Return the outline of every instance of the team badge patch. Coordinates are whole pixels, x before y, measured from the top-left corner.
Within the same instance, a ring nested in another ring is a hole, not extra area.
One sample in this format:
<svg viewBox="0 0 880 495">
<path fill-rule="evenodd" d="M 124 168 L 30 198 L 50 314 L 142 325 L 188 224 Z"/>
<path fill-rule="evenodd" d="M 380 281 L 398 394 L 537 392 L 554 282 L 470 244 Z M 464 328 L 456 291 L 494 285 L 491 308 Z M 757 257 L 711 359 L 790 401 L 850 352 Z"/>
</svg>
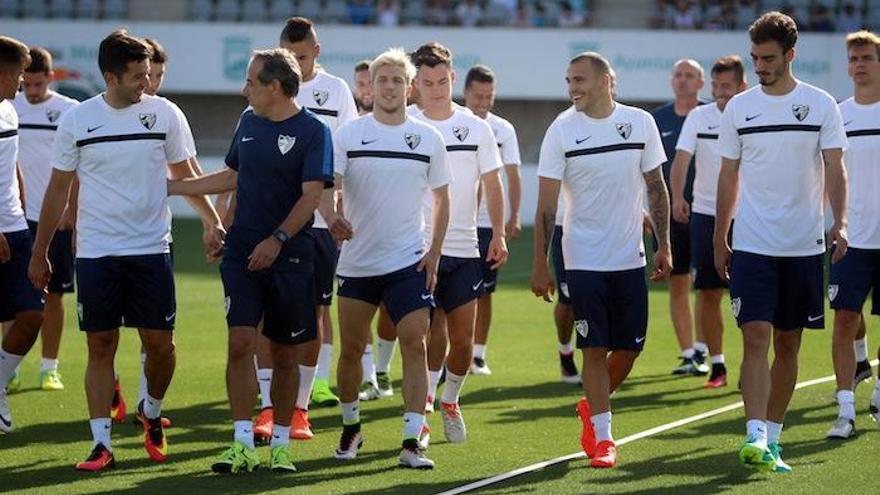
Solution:
<svg viewBox="0 0 880 495">
<path fill-rule="evenodd" d="M 809 105 L 796 104 L 792 106 L 792 111 L 794 115 L 798 121 L 804 121 L 809 114 L 810 110 Z"/>
<path fill-rule="evenodd" d="M 576 332 L 584 338 L 588 338 L 587 337 L 589 330 L 589 326 L 587 320 L 576 320 L 575 323 L 575 328 Z"/>
<path fill-rule="evenodd" d="M 453 127 L 453 133 L 456 138 L 461 142 L 462 142 L 468 137 L 469 133 L 469 127 L 460 126 L 458 127 Z"/>
<path fill-rule="evenodd" d="M 625 123 L 616 123 L 616 129 L 619 135 L 624 139 L 628 139 L 631 135 L 632 127 L 631 123 L 627 122 Z"/>
<path fill-rule="evenodd" d="M 566 298 L 570 298 L 570 294 L 568 284 L 565 282 L 561 282 L 560 285 L 560 290 L 562 293 Z"/>
<path fill-rule="evenodd" d="M 283 155 L 290 151 L 294 145 L 296 141 L 296 137 L 294 135 L 293 137 L 280 134 L 278 137 L 277 142 L 279 150 Z"/>
<path fill-rule="evenodd" d="M 55 123 L 57 121 L 60 116 L 61 112 L 58 110 L 47 110 L 46 113 L 47 120 L 51 123 Z"/>
<path fill-rule="evenodd" d="M 404 137 L 406 145 L 412 150 L 415 150 L 419 145 L 421 140 L 421 136 L 417 134 L 410 133 L 406 133 Z"/>
<path fill-rule="evenodd" d="M 81 303 L 77 303 L 77 314 L 80 322 L 84 321 L 83 320 L 83 304 Z"/>
<path fill-rule="evenodd" d="M 741 298 L 738 297 L 736 298 L 731 299 L 731 308 L 732 312 L 735 317 L 738 317 L 740 313 L 742 304 Z"/>
<path fill-rule="evenodd" d="M 231 298 L 230 296 L 226 296 L 224 302 L 224 306 L 225 314 L 228 316 L 231 305 Z"/>
<path fill-rule="evenodd" d="M 323 106 L 327 101 L 329 97 L 329 92 L 324 90 L 313 90 L 313 98 L 318 106 Z"/>
<path fill-rule="evenodd" d="M 155 125 L 157 117 L 155 113 L 140 113 L 139 116 L 139 120 L 142 125 L 148 130 L 152 130 Z"/>
<path fill-rule="evenodd" d="M 834 301 L 836 298 L 839 292 L 839 285 L 837 284 L 830 284 L 828 287 L 828 296 L 830 301 Z"/>
</svg>

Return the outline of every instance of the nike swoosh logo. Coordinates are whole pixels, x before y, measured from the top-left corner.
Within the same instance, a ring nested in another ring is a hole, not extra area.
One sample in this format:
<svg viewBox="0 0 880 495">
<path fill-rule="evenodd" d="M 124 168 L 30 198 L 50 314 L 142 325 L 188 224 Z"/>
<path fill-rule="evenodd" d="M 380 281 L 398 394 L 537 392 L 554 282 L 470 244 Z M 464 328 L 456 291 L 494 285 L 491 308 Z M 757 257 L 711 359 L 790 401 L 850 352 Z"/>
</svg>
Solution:
<svg viewBox="0 0 880 495">
<path fill-rule="evenodd" d="M 254 140 L 256 138 L 252 137 L 243 137 L 241 140 L 241 142 L 249 142 Z"/>
<path fill-rule="evenodd" d="M 484 287 L 486 288 L 490 288 L 494 286 L 495 284 L 495 282 L 484 282 Z"/>
<path fill-rule="evenodd" d="M 432 294 L 422 294 L 421 297 L 422 300 L 427 300 L 425 301 L 432 299 Z"/>
<path fill-rule="evenodd" d="M 748 115 L 745 117 L 745 121 L 748 122 L 760 116 L 762 114 L 755 114 L 757 115 L 749 116 Z"/>
<path fill-rule="evenodd" d="M 848 121 L 843 124 L 845 127 L 852 123 L 853 121 L 854 120 L 850 120 Z"/>
<path fill-rule="evenodd" d="M 0 416 L 0 422 L 2 422 L 7 428 L 11 428 L 12 427 L 12 423 L 11 419 L 4 418 L 1 414 Z"/>
<path fill-rule="evenodd" d="M 67 289 L 73 287 L 73 282 L 66 282 L 68 283 L 63 283 L 61 284 L 63 289 Z"/>
<path fill-rule="evenodd" d="M 483 281 L 479 281 L 479 282 L 472 286 L 473 291 L 477 291 L 483 284 Z"/>
<path fill-rule="evenodd" d="M 591 137 L 592 136 L 588 136 L 588 137 L 580 139 L 576 139 L 576 144 L 581 144 L 586 141 L 590 139 Z"/>
<path fill-rule="evenodd" d="M 721 126 L 720 125 L 716 125 L 712 126 L 708 126 L 708 129 L 711 130 L 717 129 L 717 128 Z"/>
<path fill-rule="evenodd" d="M 673 134 L 673 131 L 665 131 L 661 133 L 664 138 L 669 136 Z"/>
<path fill-rule="evenodd" d="M 330 292 L 326 293 L 322 293 L 322 297 L 323 299 L 327 299 L 331 297 L 333 293 L 331 290 Z"/>
<path fill-rule="evenodd" d="M 103 127 L 105 125 L 99 125 L 99 126 L 87 128 L 87 133 L 90 133 L 94 131 Z"/>
<path fill-rule="evenodd" d="M 808 322 L 814 322 L 820 320 L 824 318 L 824 315 L 820 315 L 815 317 L 811 316 L 808 316 Z"/>
<path fill-rule="evenodd" d="M 636 344 L 640 344 L 645 341 L 646 337 L 642 337 L 640 338 L 636 338 L 635 340 Z"/>
<path fill-rule="evenodd" d="M 302 334 L 307 330 L 305 329 L 300 329 L 300 330 L 295 332 L 291 332 L 291 338 L 294 338 Z"/>
<path fill-rule="evenodd" d="M 176 312 L 175 312 L 170 315 L 166 316 L 165 317 L 165 321 L 168 322 L 172 321 L 175 317 L 176 316 Z"/>
<path fill-rule="evenodd" d="M 363 140 L 362 138 L 361 143 L 361 145 L 367 145 L 377 141 L 379 139 L 367 140 Z"/>
</svg>

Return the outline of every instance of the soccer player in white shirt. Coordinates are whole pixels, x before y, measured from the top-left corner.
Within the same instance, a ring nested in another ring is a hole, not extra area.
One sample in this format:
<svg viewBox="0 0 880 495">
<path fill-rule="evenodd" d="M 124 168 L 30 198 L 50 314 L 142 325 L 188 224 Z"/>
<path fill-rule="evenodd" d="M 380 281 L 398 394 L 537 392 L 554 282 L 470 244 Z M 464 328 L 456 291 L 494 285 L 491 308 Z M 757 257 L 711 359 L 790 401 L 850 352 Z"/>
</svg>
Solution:
<svg viewBox="0 0 880 495">
<path fill-rule="evenodd" d="M 490 112 L 495 103 L 496 81 L 495 73 L 489 68 L 483 65 L 476 65 L 469 70 L 465 82 L 464 94 L 466 106 L 476 115 L 488 122 L 495 136 L 507 179 L 507 187 L 505 191 L 508 195 L 509 217 L 505 225 L 505 232 L 508 239 L 515 239 L 521 231 L 521 226 L 519 210 L 521 198 L 520 154 L 517 136 L 514 127 L 506 120 Z M 489 262 L 483 261 L 482 265 L 484 286 L 484 294 L 478 299 L 474 351 L 471 373 L 477 375 L 490 375 L 492 370 L 487 366 L 485 353 L 492 313 L 492 295 L 496 288 L 498 270 L 492 270 Z M 485 257 L 492 234 L 491 223 L 485 201 L 481 201 L 477 222 L 481 257 Z"/>
<path fill-rule="evenodd" d="M 838 417 L 827 434 L 828 438 L 849 438 L 855 434 L 854 376 L 857 372 L 852 343 L 864 321 L 861 312 L 869 292 L 873 292 L 872 314 L 880 314 L 880 196 L 877 191 L 880 186 L 880 37 L 869 31 L 860 31 L 847 35 L 848 72 L 853 81 L 855 95 L 839 105 L 849 145 L 844 155 L 849 185 L 848 208 L 850 223 L 848 227 L 849 247 L 845 256 L 837 263 L 832 265 L 828 296 L 834 311 L 833 358 L 837 383 Z M 871 399 L 870 410 L 875 419 L 880 420 L 880 382 L 876 383 Z"/>
<path fill-rule="evenodd" d="M 427 376 L 425 342 L 441 253 L 450 211 L 449 185 L 451 178 L 444 141 L 439 132 L 425 123 L 407 116 L 405 112 L 406 97 L 415 69 L 403 50 L 392 49 L 376 57 L 370 68 L 375 94 L 373 112 L 343 126 L 335 137 L 335 172 L 344 196 L 344 213 L 333 218 L 331 228 L 337 238 L 344 239 L 338 268 L 341 350 L 338 365 L 338 381 L 344 427 L 335 456 L 340 459 L 354 459 L 363 442 L 358 401 L 358 386 L 361 382 L 361 360 L 370 330 L 371 320 L 382 303 L 397 328 L 403 359 L 404 432 L 399 464 L 407 468 L 430 469 L 435 464 L 424 455 L 425 398 L 427 391 Z M 431 241 L 425 245 L 424 203 L 426 194 L 432 198 Z"/>
<path fill-rule="evenodd" d="M 0 35 L 0 321 L 13 321 L 5 333 L 0 346 L 0 433 L 10 433 L 13 428 L 13 421 L 7 400 L 6 385 L 14 375 L 17 367 L 37 339 L 43 320 L 43 305 L 40 292 L 27 282 L 27 268 L 31 255 L 32 242 L 22 205 L 22 191 L 17 163 L 18 149 L 18 118 L 11 101 L 15 96 L 21 82 L 24 70 L 31 62 L 28 47 L 16 39 Z"/>
<path fill-rule="evenodd" d="M 700 315 L 696 322 L 702 327 L 696 334 L 705 336 L 711 358 L 712 367 L 710 375 L 704 387 L 715 388 L 726 386 L 727 376 L 722 347 L 723 321 L 721 310 L 721 301 L 727 284 L 718 275 L 714 265 L 713 245 L 715 205 L 718 175 L 721 165 L 721 158 L 718 151 L 718 137 L 722 113 L 730 98 L 746 89 L 747 84 L 741 59 L 735 55 L 718 58 L 711 69 L 713 104 L 698 106 L 689 112 L 682 127 L 676 146 L 676 153 L 670 174 L 673 218 L 680 224 L 690 224 L 690 264 L 693 286 L 696 291 L 695 314 Z M 685 188 L 691 162 L 695 156 L 696 174 L 693 185 L 693 205 L 685 199 Z"/>
<path fill-rule="evenodd" d="M 723 114 L 719 142 L 722 166 L 718 181 L 714 243 L 715 265 L 722 279 L 730 279 L 731 306 L 745 342 L 740 382 L 745 405 L 747 437 L 738 454 L 743 465 L 763 471 L 788 472 L 792 469 L 780 457 L 779 439 L 785 414 L 797 380 L 799 350 L 803 328 L 824 328 L 823 256 L 825 251 L 823 197 L 827 193 L 836 219 L 829 236 L 837 243 L 831 261 L 836 264 L 846 252 L 846 175 L 842 158 L 847 139 L 835 100 L 825 92 L 795 79 L 791 71 L 798 31 L 793 19 L 778 12 L 768 12 L 756 20 L 749 29 L 752 59 L 760 85 L 735 96 L 727 105 Z M 732 252 L 727 239 L 736 207 Z M 767 359 L 771 341 L 775 350 L 772 371 Z"/>
<path fill-rule="evenodd" d="M 570 97 L 576 109 L 553 121 L 544 138 L 539 159 L 539 192 L 531 285 L 533 293 L 549 301 L 554 288 L 547 262 L 560 188 L 565 201 L 564 235 L 562 245 L 566 268 L 566 279 L 576 320 L 577 344 L 583 353 L 583 382 L 586 398 L 579 401 L 577 411 L 583 423 L 581 443 L 593 467 L 603 468 L 616 466 L 616 449 L 611 433 L 610 394 L 624 381 L 645 343 L 648 317 L 648 301 L 643 238 L 643 205 L 646 184 L 649 208 L 658 245 L 652 279 L 666 278 L 672 268 L 669 238 L 669 202 L 661 168 L 666 159 L 658 129 L 651 115 L 640 109 L 614 102 L 610 64 L 601 54 L 587 51 L 574 57 L 569 64 L 566 78 Z"/>
<path fill-rule="evenodd" d="M 478 193 L 481 186 L 487 203 L 493 231 L 486 258 L 495 270 L 505 263 L 508 255 L 504 227 L 504 195 L 500 172 L 502 167 L 494 135 L 486 121 L 453 105 L 452 93 L 455 76 L 451 51 L 438 43 L 432 42 L 417 49 L 413 58 L 417 69 L 416 84 L 422 97 L 423 111 L 418 117 L 439 130 L 445 142 L 453 177 L 450 187 L 452 205 L 449 226 L 443 246 L 435 294 L 438 309 L 432 322 L 432 335 L 429 350 L 429 368 L 431 372 L 427 401 L 433 403 L 439 371 L 435 366 L 446 353 L 446 339 L 449 344 L 449 352 L 446 358 L 446 382 L 440 401 L 446 438 L 451 442 L 464 442 L 466 430 L 459 406 L 460 391 L 471 366 L 477 299 L 483 292 L 483 280 L 477 234 Z M 437 338 L 445 329 L 448 333 L 447 339 Z"/>
<path fill-rule="evenodd" d="M 168 448 L 160 417 L 162 401 L 174 372 L 175 357 L 172 333 L 176 312 L 174 285 L 168 243 L 170 236 L 170 212 L 167 206 L 167 170 L 175 177 L 187 175 L 185 161 L 191 158 L 179 113 L 169 101 L 143 94 L 148 84 L 150 46 L 121 30 L 109 34 L 99 46 L 99 64 L 107 85 L 106 91 L 69 110 L 59 123 L 52 156 L 52 173 L 42 208 L 28 276 L 36 288 L 46 287 L 52 271 L 47 256 L 50 242 L 67 203 L 71 184 L 76 174 L 80 183 L 77 222 L 77 260 L 78 310 L 81 329 L 86 332 L 89 354 L 86 375 L 86 387 L 94 449 L 88 459 L 77 464 L 77 470 L 100 471 L 115 466 L 110 439 L 111 420 L 109 416 L 114 387 L 113 363 L 121 325 L 137 327 L 147 355 L 145 366 L 149 387 L 146 399 L 137 408 L 146 417 L 144 443 L 148 456 L 157 463 L 167 460 Z M 205 237 L 207 254 L 220 249 L 223 233 L 219 218 L 207 198 L 201 197 L 199 212 L 212 229 Z"/>
<path fill-rule="evenodd" d="M 54 77 L 51 54 L 44 48 L 32 47 L 30 51 L 31 64 L 25 71 L 21 92 L 16 97 L 13 103 L 19 118 L 19 159 L 26 198 L 25 214 L 32 237 L 35 235 L 44 193 L 51 174 L 50 157 L 57 124 L 63 114 L 78 102 L 49 89 L 49 85 Z M 50 258 L 54 268 L 53 276 L 48 286 L 48 292 L 45 296 L 44 319 L 41 331 L 41 342 L 40 387 L 44 390 L 60 390 L 64 388 L 58 369 L 59 348 L 64 324 L 63 294 L 73 292 L 74 282 L 74 258 L 72 242 L 72 231 L 75 214 L 69 204 L 50 249 Z"/>
</svg>

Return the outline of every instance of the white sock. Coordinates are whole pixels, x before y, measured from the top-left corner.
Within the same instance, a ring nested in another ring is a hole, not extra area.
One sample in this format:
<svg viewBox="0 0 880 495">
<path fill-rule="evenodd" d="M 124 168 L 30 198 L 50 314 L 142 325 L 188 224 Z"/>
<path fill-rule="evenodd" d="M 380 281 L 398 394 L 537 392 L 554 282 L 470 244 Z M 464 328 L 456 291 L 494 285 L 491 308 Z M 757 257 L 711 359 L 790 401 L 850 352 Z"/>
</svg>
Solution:
<svg viewBox="0 0 880 495">
<path fill-rule="evenodd" d="M 162 399 L 153 398 L 148 393 L 144 401 L 144 413 L 148 419 L 154 419 L 160 417 L 161 411 Z"/>
<path fill-rule="evenodd" d="M 695 351 L 693 347 L 682 350 L 681 357 L 687 359 L 692 359 L 694 355 Z"/>
<path fill-rule="evenodd" d="M 839 407 L 839 417 L 848 418 L 846 419 L 854 420 L 856 416 L 854 402 L 854 392 L 850 390 L 839 390 L 837 393 L 837 400 Z"/>
<path fill-rule="evenodd" d="M 474 344 L 473 349 L 473 356 L 474 358 L 485 359 L 486 347 L 484 344 Z"/>
<path fill-rule="evenodd" d="M 253 434 L 253 422 L 250 420 L 236 420 L 234 423 L 234 440 L 243 444 L 251 449 L 255 448 Z"/>
<path fill-rule="evenodd" d="M 316 377 L 318 379 L 328 380 L 330 372 L 332 357 L 332 353 L 333 345 L 325 343 L 321 345 L 318 358 Z"/>
<path fill-rule="evenodd" d="M 725 364 L 725 359 L 723 354 L 719 354 L 717 355 L 711 356 L 711 363 L 714 364 Z"/>
<path fill-rule="evenodd" d="M 609 411 L 604 413 L 593 415 L 591 419 L 595 432 L 596 441 L 599 442 L 607 440 L 610 441 L 614 441 L 611 432 L 611 427 L 612 413 Z"/>
<path fill-rule="evenodd" d="M 453 373 L 447 368 L 446 373 L 446 381 L 442 395 L 441 400 L 442 403 L 453 404 L 458 404 L 459 400 L 460 392 L 464 384 L 467 374 L 461 375 L 457 375 Z"/>
<path fill-rule="evenodd" d="M 558 349 L 560 354 L 572 354 L 574 351 L 574 349 L 570 341 L 569 343 L 563 344 L 558 344 Z"/>
<path fill-rule="evenodd" d="M 396 344 L 396 340 L 385 340 L 380 337 L 377 343 L 377 348 L 376 371 L 380 373 L 389 373 L 391 362 Z"/>
<path fill-rule="evenodd" d="M 347 403 L 342 402 L 340 403 L 344 425 L 352 425 L 360 422 L 359 405 L 359 401 L 355 399 L 355 401 Z"/>
<path fill-rule="evenodd" d="M 778 443 L 783 428 L 783 424 L 770 421 L 766 421 L 767 429 L 767 439 L 768 443 Z"/>
<path fill-rule="evenodd" d="M 257 375 L 258 383 L 261 399 L 261 408 L 272 408 L 271 387 L 273 370 L 270 368 L 257 369 Z"/>
<path fill-rule="evenodd" d="M 148 383 L 145 371 L 146 353 L 141 352 L 141 357 L 140 378 L 139 387 L 139 392 L 138 401 L 145 400 L 148 394 Z"/>
<path fill-rule="evenodd" d="M 42 372 L 57 371 L 58 367 L 58 359 L 41 358 L 40 371 Z"/>
<path fill-rule="evenodd" d="M 299 373 L 300 375 L 298 392 L 295 407 L 299 409 L 308 410 L 312 389 L 314 384 L 317 367 L 309 366 L 299 365 Z"/>
<path fill-rule="evenodd" d="M 362 372 L 362 383 L 372 383 L 375 387 L 377 382 L 376 377 L 376 372 L 372 355 L 372 344 L 366 344 L 364 353 L 361 358 Z"/>
<path fill-rule="evenodd" d="M 768 438 L 768 426 L 765 421 L 757 419 L 751 419 L 746 422 L 747 435 L 749 439 L 766 446 Z"/>
<path fill-rule="evenodd" d="M 290 425 L 286 426 L 282 426 L 277 423 L 273 423 L 272 437 L 270 443 L 270 448 L 274 448 L 280 446 L 287 447 L 290 442 Z"/>
<path fill-rule="evenodd" d="M 694 346 L 694 350 L 697 351 L 701 352 L 703 355 L 707 355 L 709 353 L 708 346 L 703 342 L 695 342 Z"/>
<path fill-rule="evenodd" d="M 865 338 L 854 340 L 854 348 L 856 356 L 856 360 L 860 362 L 868 360 L 868 347 L 867 336 L 863 337 Z"/>
<path fill-rule="evenodd" d="M 437 388 L 439 383 L 441 372 L 440 370 L 436 371 L 430 370 L 429 372 L 428 397 L 432 398 L 432 399 L 436 397 Z"/>
<path fill-rule="evenodd" d="M 112 451 L 111 442 L 111 427 L 112 425 L 110 417 L 104 418 L 95 418 L 89 420 L 93 441 L 93 447 L 97 446 L 99 443 L 104 445 L 107 449 Z"/>
<path fill-rule="evenodd" d="M 403 416 L 404 427 L 403 430 L 403 440 L 412 439 L 418 439 L 420 435 L 423 424 L 425 420 L 425 415 L 411 412 L 406 412 Z"/>
<path fill-rule="evenodd" d="M 8 382 L 15 373 L 18 366 L 25 356 L 18 356 L 20 355 L 11 354 L 0 348 L 0 386 L 5 387 Z"/>
</svg>

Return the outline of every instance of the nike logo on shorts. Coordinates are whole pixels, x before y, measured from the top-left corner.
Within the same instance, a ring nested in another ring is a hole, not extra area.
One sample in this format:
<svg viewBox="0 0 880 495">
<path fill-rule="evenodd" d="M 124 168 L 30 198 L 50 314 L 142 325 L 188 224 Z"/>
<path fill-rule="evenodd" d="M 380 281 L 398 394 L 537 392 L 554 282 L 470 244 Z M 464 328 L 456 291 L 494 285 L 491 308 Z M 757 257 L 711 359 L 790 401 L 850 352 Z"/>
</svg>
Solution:
<svg viewBox="0 0 880 495">
<path fill-rule="evenodd" d="M 640 344 L 644 342 L 646 338 L 646 337 L 643 336 L 635 339 L 636 344 Z"/>
<path fill-rule="evenodd" d="M 302 329 L 298 330 L 300 331 L 291 332 L 291 338 L 295 338 L 304 333 L 307 330 L 304 328 Z"/>
<path fill-rule="evenodd" d="M 165 321 L 168 322 L 172 321 L 175 317 L 176 316 L 176 312 L 173 312 L 173 313 L 167 316 L 165 316 Z"/>
<path fill-rule="evenodd" d="M 819 315 L 817 316 L 808 316 L 808 322 L 815 322 L 820 320 L 824 318 L 824 315 Z"/>
<path fill-rule="evenodd" d="M 479 288 L 483 285 L 483 281 L 481 280 L 474 285 L 472 286 L 472 290 L 475 291 L 479 290 Z"/>
<path fill-rule="evenodd" d="M 328 299 L 332 297 L 333 293 L 331 290 L 330 292 L 326 293 L 322 293 L 322 299 Z"/>
<path fill-rule="evenodd" d="M 256 138 L 252 137 L 243 137 L 241 140 L 241 142 L 249 142 L 254 140 Z"/>
<path fill-rule="evenodd" d="M 432 299 L 433 297 L 433 295 L 429 293 L 430 294 L 423 294 L 420 296 L 422 300 L 423 300 L 427 301 Z"/>
<path fill-rule="evenodd" d="M 668 137 L 673 134 L 673 131 L 666 131 L 662 132 L 662 138 Z"/>
</svg>

